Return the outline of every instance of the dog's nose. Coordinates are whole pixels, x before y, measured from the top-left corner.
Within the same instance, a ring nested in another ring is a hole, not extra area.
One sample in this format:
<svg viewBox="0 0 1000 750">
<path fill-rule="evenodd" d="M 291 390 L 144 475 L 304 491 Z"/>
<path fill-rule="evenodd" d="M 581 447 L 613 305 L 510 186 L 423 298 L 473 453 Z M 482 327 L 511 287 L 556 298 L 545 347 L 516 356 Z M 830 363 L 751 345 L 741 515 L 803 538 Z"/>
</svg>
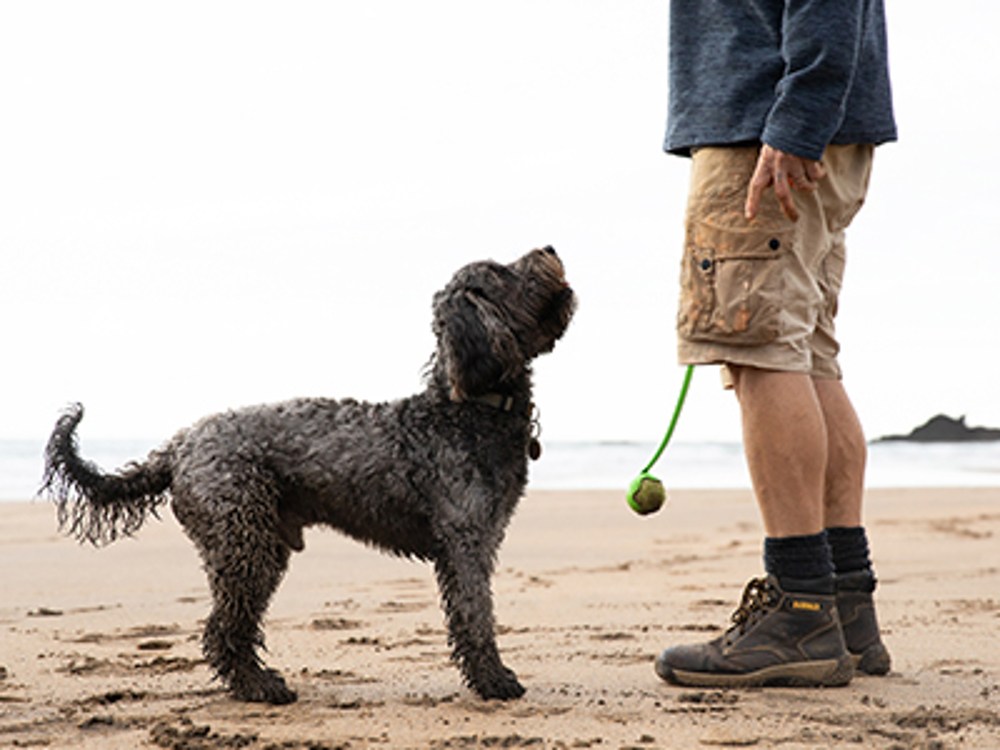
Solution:
<svg viewBox="0 0 1000 750">
<path fill-rule="evenodd" d="M 550 245 L 548 245 L 543 248 L 542 248 L 544 252 L 546 252 L 552 255 L 557 255 L 556 250 Z"/>
</svg>

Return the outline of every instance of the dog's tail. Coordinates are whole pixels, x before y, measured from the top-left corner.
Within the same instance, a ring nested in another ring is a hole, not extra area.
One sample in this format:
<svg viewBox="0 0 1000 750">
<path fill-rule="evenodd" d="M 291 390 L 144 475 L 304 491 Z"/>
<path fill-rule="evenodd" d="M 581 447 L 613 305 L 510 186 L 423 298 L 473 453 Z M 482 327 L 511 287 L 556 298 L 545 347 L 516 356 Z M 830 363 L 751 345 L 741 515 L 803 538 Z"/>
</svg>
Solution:
<svg viewBox="0 0 1000 750">
<path fill-rule="evenodd" d="M 99 546 L 108 544 L 123 536 L 129 536 L 138 530 L 150 513 L 157 517 L 157 507 L 164 502 L 172 480 L 169 451 L 153 451 L 145 463 L 132 462 L 115 474 L 105 474 L 96 465 L 80 457 L 75 431 L 84 414 L 82 404 L 73 404 L 58 419 L 45 451 L 45 473 L 39 494 L 45 493 L 56 503 L 60 530 L 78 539 Z"/>
</svg>

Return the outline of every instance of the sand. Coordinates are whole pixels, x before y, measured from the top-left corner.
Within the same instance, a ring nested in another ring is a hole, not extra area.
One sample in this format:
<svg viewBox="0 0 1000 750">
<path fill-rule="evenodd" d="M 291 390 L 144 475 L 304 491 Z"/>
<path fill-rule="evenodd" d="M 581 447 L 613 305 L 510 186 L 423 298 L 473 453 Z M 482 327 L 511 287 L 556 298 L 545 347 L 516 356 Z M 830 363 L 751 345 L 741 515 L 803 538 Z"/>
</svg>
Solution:
<svg viewBox="0 0 1000 750">
<path fill-rule="evenodd" d="M 268 663 L 282 671 L 299 694 L 298 703 L 284 707 L 235 703 L 212 680 L 199 652 L 200 625 L 210 601 L 196 554 L 168 512 L 133 538 L 99 551 L 57 535 L 53 509 L 42 501 L 0 505 L 0 747 L 165 748 L 671 748 L 744 747 L 1000 748 L 1000 489 L 871 490 L 865 515 L 882 585 L 877 593 L 884 638 L 894 658 L 893 671 L 886 677 L 860 677 L 840 689 L 697 690 L 666 686 L 652 672 L 654 655 L 669 644 L 711 638 L 726 624 L 747 579 L 760 573 L 760 523 L 749 491 L 675 491 L 667 508 L 645 519 L 634 516 L 617 492 L 529 491 L 508 531 L 494 584 L 502 655 L 528 688 L 525 698 L 510 703 L 482 702 L 464 687 L 450 662 L 434 580 L 427 565 L 380 555 L 330 531 L 311 529 L 271 607 L 267 621 Z"/>
</svg>

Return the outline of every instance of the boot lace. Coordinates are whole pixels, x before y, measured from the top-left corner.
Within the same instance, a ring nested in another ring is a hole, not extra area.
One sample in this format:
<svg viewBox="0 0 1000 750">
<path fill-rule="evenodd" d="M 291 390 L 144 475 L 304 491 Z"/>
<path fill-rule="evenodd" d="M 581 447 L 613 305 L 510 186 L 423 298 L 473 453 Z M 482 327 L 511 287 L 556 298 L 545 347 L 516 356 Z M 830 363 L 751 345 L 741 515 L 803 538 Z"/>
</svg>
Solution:
<svg viewBox="0 0 1000 750">
<path fill-rule="evenodd" d="M 746 585 L 743 592 L 740 605 L 731 617 L 732 626 L 726 632 L 727 637 L 741 635 L 754 625 L 767 610 L 778 602 L 780 595 L 778 591 L 768 578 L 762 577 L 750 580 Z"/>
</svg>

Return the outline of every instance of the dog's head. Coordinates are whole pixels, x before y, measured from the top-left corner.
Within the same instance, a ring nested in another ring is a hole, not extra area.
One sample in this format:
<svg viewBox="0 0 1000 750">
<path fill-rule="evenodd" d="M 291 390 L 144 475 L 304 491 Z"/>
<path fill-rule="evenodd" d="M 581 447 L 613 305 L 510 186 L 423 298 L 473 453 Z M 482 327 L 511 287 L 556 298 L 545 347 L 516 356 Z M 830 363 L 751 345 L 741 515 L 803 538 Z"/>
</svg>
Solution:
<svg viewBox="0 0 1000 750">
<path fill-rule="evenodd" d="M 563 265 L 553 248 L 547 247 L 531 251 L 508 265 L 490 261 L 472 263 L 459 270 L 446 287 L 434 296 L 433 330 L 438 340 L 436 374 L 445 376 L 452 400 L 459 400 L 503 389 L 505 385 L 512 385 L 527 372 L 530 361 L 537 355 L 551 351 L 568 326 L 576 305 L 575 295 L 566 280 Z"/>
</svg>

